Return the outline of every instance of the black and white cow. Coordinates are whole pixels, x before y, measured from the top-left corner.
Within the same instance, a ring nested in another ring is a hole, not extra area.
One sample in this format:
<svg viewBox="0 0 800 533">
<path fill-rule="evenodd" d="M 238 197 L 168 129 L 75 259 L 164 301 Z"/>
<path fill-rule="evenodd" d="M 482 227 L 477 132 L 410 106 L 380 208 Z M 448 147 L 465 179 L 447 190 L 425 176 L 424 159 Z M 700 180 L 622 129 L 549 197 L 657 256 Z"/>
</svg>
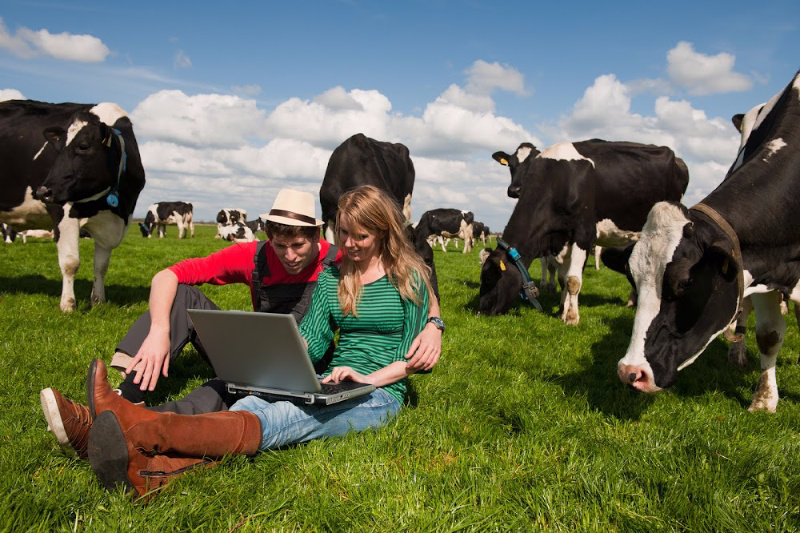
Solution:
<svg viewBox="0 0 800 533">
<path fill-rule="evenodd" d="M 223 233 L 222 228 L 226 226 L 231 226 L 240 222 L 245 224 L 247 221 L 247 212 L 245 209 L 237 208 L 222 208 L 216 218 L 218 231 L 214 238 L 223 238 Z M 229 234 L 229 231 L 225 231 L 226 235 Z"/>
<path fill-rule="evenodd" d="M 20 230 L 36 228 L 55 230 L 59 263 L 63 278 L 60 308 L 64 311 L 75 310 L 74 277 L 80 264 L 78 242 L 81 226 L 90 233 L 95 242 L 94 257 L 94 281 L 91 296 L 92 305 L 105 301 L 104 279 L 108 268 L 112 249 L 121 243 L 139 195 L 145 183 L 145 176 L 131 122 L 124 111 L 112 103 L 90 104 L 63 103 L 55 104 L 31 101 L 11 100 L 0 103 L 0 220 Z"/>
<path fill-rule="evenodd" d="M 167 224 L 176 224 L 178 228 L 178 238 L 182 239 L 187 233 L 194 237 L 193 211 L 193 205 L 190 203 L 178 201 L 172 202 L 158 202 L 150 206 L 146 215 L 143 223 L 140 223 L 140 229 L 143 237 L 151 238 L 153 229 L 157 227 L 159 238 L 164 238 Z"/>
<path fill-rule="evenodd" d="M 325 238 L 334 243 L 333 227 L 339 198 L 346 191 L 361 185 L 373 185 L 388 193 L 401 207 L 407 221 L 411 218 L 410 204 L 415 180 L 415 170 L 407 147 L 403 144 L 378 141 L 359 133 L 350 137 L 334 150 L 329 160 L 320 190 L 320 201 Z"/>
<path fill-rule="evenodd" d="M 626 142 L 608 142 L 596 139 L 582 142 L 557 144 L 532 157 L 525 158 L 514 170 L 513 179 L 519 184 L 519 200 L 501 237 L 507 244 L 517 247 L 526 269 L 536 257 L 552 255 L 559 264 L 558 273 L 561 288 L 561 319 L 568 324 L 579 324 L 578 296 L 582 285 L 582 273 L 589 251 L 595 245 L 607 245 L 598 237 L 598 223 L 608 220 L 605 231 L 614 238 L 640 230 L 651 207 L 660 200 L 680 200 L 688 184 L 688 168 L 669 148 Z M 515 268 L 506 268 L 507 259 L 505 250 L 495 248 L 482 266 L 479 310 L 484 314 L 493 315 L 506 313 L 516 300 L 522 283 L 521 273 Z"/>
<path fill-rule="evenodd" d="M 329 242 L 337 242 L 333 231 L 339 198 L 345 192 L 361 185 L 372 185 L 388 193 L 397 202 L 408 222 L 411 214 L 410 205 L 415 179 L 415 170 L 407 147 L 403 144 L 378 141 L 359 133 L 347 139 L 333 151 L 328 163 L 319 194 L 325 237 Z M 435 295 L 439 297 L 437 280 L 432 250 L 424 236 L 420 236 L 410 223 L 407 228 L 409 239 L 414 242 L 416 252 L 431 270 L 431 282 Z"/>
<path fill-rule="evenodd" d="M 800 72 L 791 83 L 758 111 L 749 136 L 723 182 L 698 204 L 688 210 L 679 204 L 659 203 L 653 207 L 638 242 L 633 247 L 627 266 L 639 292 L 639 300 L 630 343 L 625 355 L 618 363 L 619 379 L 641 391 L 652 392 L 671 386 L 677 379 L 678 371 L 691 364 L 704 350 L 736 317 L 744 297 L 750 296 L 756 315 L 756 338 L 760 353 L 762 372 L 749 410 L 775 412 L 779 397 L 775 373 L 776 358 L 784 338 L 786 323 L 780 312 L 780 293 L 787 294 L 796 304 L 800 299 L 800 227 L 794 220 L 800 196 L 800 152 L 794 148 L 800 143 Z"/>
<path fill-rule="evenodd" d="M 0 231 L 2 232 L 2 236 L 4 243 L 9 244 L 14 242 L 18 236 L 18 232 L 11 226 L 4 223 L 0 222 Z"/>
<path fill-rule="evenodd" d="M 482 223 L 483 222 L 475 221 L 473 223 L 473 239 L 480 238 L 482 242 L 483 246 L 486 246 L 486 239 L 490 236 L 490 231 L 489 227 Z"/>
<path fill-rule="evenodd" d="M 254 220 L 246 222 L 246 225 L 251 231 L 254 235 L 258 232 L 266 233 L 265 227 L 265 223 L 266 223 L 265 219 L 260 216 Z"/>
<path fill-rule="evenodd" d="M 253 232 L 247 224 L 242 222 L 234 223 L 236 224 L 217 227 L 221 238 L 228 241 L 239 243 L 245 243 L 259 240 L 255 236 Z"/>
<path fill-rule="evenodd" d="M 471 253 L 474 224 L 474 216 L 472 212 L 449 208 L 440 208 L 427 211 L 421 217 L 416 226 L 417 231 L 424 232 L 428 238 L 436 238 L 441 244 L 443 251 L 447 251 L 443 238 L 460 238 L 464 240 L 464 248 L 462 253 Z"/>
</svg>

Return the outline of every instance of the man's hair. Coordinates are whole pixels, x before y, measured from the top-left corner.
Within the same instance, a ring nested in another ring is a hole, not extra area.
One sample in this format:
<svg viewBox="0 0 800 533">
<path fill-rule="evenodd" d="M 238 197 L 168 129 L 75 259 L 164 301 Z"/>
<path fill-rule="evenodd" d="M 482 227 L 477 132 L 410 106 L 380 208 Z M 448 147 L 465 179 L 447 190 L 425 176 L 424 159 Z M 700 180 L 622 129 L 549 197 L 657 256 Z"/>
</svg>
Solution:
<svg viewBox="0 0 800 533">
<path fill-rule="evenodd" d="M 320 228 L 316 226 L 304 226 L 288 225 L 266 220 L 265 227 L 265 232 L 270 240 L 276 237 L 284 239 L 292 239 L 301 236 L 309 240 L 313 240 L 320 237 Z"/>
</svg>

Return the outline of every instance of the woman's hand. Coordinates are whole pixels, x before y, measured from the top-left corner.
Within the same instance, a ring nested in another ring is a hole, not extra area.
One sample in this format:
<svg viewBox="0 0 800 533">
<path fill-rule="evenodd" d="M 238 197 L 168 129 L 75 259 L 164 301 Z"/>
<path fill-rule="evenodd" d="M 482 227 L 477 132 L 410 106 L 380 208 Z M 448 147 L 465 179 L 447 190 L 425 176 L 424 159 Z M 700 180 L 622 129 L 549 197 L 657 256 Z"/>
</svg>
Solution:
<svg viewBox="0 0 800 533">
<path fill-rule="evenodd" d="M 330 375 L 326 376 L 322 381 L 324 383 L 338 383 L 347 380 L 362 383 L 369 383 L 366 377 L 357 372 L 350 367 L 346 366 L 342 366 L 338 367 L 334 367 Z"/>
<path fill-rule="evenodd" d="M 409 369 L 415 372 L 432 369 L 439 360 L 441 354 L 442 332 L 435 325 L 428 323 L 423 329 L 421 333 L 413 340 L 408 352 L 405 356 Z"/>
</svg>

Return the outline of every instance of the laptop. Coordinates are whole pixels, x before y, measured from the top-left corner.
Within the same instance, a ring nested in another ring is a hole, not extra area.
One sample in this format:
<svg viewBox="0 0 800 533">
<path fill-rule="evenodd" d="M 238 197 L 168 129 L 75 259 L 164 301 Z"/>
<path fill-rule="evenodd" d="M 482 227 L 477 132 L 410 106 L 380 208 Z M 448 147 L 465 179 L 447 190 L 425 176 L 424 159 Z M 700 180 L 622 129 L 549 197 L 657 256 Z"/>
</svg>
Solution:
<svg viewBox="0 0 800 533">
<path fill-rule="evenodd" d="M 301 404 L 330 405 L 375 391 L 375 385 L 347 381 L 323 384 L 316 374 L 295 321 L 292 315 L 256 312 L 190 309 L 188 313 L 201 343 L 219 379 L 226 383 L 229 392 L 237 394 L 253 394 L 271 401 L 286 400 Z"/>
</svg>

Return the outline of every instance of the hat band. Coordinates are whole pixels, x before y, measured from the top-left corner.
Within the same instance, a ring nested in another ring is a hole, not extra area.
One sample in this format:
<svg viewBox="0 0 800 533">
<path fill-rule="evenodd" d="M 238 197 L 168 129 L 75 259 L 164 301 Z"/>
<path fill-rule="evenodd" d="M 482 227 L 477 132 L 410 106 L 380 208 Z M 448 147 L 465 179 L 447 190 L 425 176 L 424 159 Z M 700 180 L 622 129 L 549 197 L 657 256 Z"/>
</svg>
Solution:
<svg viewBox="0 0 800 533">
<path fill-rule="evenodd" d="M 313 225 L 318 224 L 315 218 L 299 214 L 289 211 L 277 209 L 272 209 L 269 213 L 270 216 L 279 216 L 296 220 Z"/>
</svg>

